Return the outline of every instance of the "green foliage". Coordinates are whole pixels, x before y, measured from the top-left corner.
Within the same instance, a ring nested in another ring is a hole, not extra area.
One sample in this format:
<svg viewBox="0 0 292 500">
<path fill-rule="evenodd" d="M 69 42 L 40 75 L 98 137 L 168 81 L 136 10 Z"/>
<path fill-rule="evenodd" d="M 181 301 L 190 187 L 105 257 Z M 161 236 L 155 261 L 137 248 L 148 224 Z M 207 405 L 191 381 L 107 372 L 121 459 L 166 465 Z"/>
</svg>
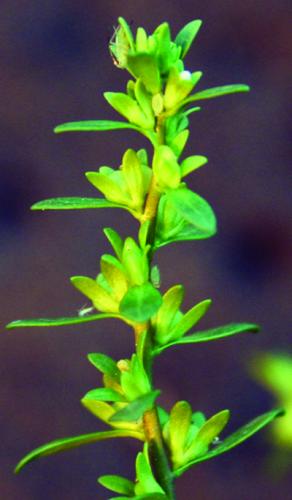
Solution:
<svg viewBox="0 0 292 500">
<path fill-rule="evenodd" d="M 151 283 L 147 282 L 147 283 L 130 288 L 126 295 L 124 297 L 120 305 L 120 311 L 122 315 L 128 319 L 138 323 L 140 322 L 142 323 L 150 319 L 158 310 L 162 302 L 161 296 L 159 292 Z"/>
<path fill-rule="evenodd" d="M 134 486 L 135 486 L 133 482 L 123 477 L 115 475 L 105 475 L 99 477 L 98 480 L 99 483 L 106 488 L 117 493 L 124 494 L 132 497 L 134 494 Z"/>
<path fill-rule="evenodd" d="M 291 453 L 292 445 L 292 356 L 287 353 L 280 353 L 266 352 L 256 354 L 251 361 L 249 365 L 249 371 L 252 377 L 267 390 L 272 394 L 275 400 L 276 404 L 285 409 L 285 415 L 279 420 L 275 420 L 269 429 L 270 433 L 270 437 L 273 445 L 283 452 Z M 288 460 L 291 466 L 291 461 Z"/>
<path fill-rule="evenodd" d="M 184 60 L 202 24 L 201 20 L 195 20 L 185 25 L 173 40 L 168 22 L 161 23 L 150 36 L 141 26 L 134 35 L 127 22 L 122 17 L 109 44 L 110 53 L 116 67 L 129 71 L 130 77 L 123 92 L 104 92 L 107 103 L 126 121 L 96 120 L 65 123 L 54 128 L 56 133 L 79 131 L 108 131 L 131 129 L 141 134 L 150 141 L 153 151 L 151 155 L 144 149 L 137 151 L 127 148 L 118 169 L 105 165 L 85 174 L 88 181 L 103 197 L 90 198 L 76 197 L 47 199 L 34 204 L 31 210 L 58 210 L 101 208 L 120 208 L 130 213 L 140 225 L 137 240 L 130 236 L 123 239 L 114 228 L 103 228 L 112 252 L 103 254 L 100 259 L 100 270 L 96 277 L 76 276 L 71 278 L 72 285 L 90 301 L 90 305 L 80 310 L 76 316 L 47 319 L 31 319 L 12 321 L 6 328 L 57 326 L 79 324 L 106 318 L 115 318 L 125 322 L 133 329 L 135 340 L 135 352 L 127 359 L 116 360 L 103 353 L 88 353 L 88 360 L 101 374 L 102 386 L 87 391 L 80 404 L 112 430 L 55 440 L 34 450 L 23 458 L 16 467 L 17 472 L 33 459 L 86 444 L 117 437 L 133 437 L 143 442 L 143 450 L 137 454 L 135 481 L 112 475 L 101 476 L 98 481 L 108 489 L 123 496 L 114 498 L 127 499 L 175 500 L 173 480 L 195 464 L 216 456 L 238 445 L 281 414 L 281 410 L 273 410 L 257 418 L 226 438 L 217 440 L 229 420 L 229 410 L 223 410 L 208 418 L 199 411 L 193 411 L 188 401 L 178 401 L 169 412 L 156 404 L 160 391 L 154 388 L 152 369 L 153 363 L 162 352 L 172 346 L 210 341 L 246 332 L 258 332 L 258 326 L 252 323 L 233 323 L 215 328 L 189 333 L 205 315 L 211 304 L 211 299 L 202 300 L 184 313 L 181 309 L 184 297 L 183 284 L 176 284 L 164 292 L 160 292 L 161 282 L 159 267 L 152 262 L 154 253 L 161 247 L 174 242 L 207 239 L 216 233 L 216 217 L 209 203 L 197 193 L 193 192 L 183 179 L 207 163 L 207 157 L 197 154 L 182 158 L 190 133 L 188 116 L 202 108 L 190 106 L 192 102 L 240 92 L 248 92 L 249 86 L 242 84 L 227 85 L 203 90 L 196 90 L 203 76 L 201 71 L 190 71 L 185 68 Z M 285 376 L 277 371 L 277 377 L 282 394 L 291 394 L 284 382 Z"/>
<path fill-rule="evenodd" d="M 153 406 L 154 402 L 159 395 L 161 391 L 152 391 L 135 399 L 124 408 L 120 410 L 111 417 L 110 422 L 132 421 L 138 421 L 143 415 L 146 411 L 150 410 Z"/>
<path fill-rule="evenodd" d="M 183 241 L 209 238 L 216 233 L 216 219 L 213 211 L 209 204 L 201 197 L 195 193 L 184 187 L 181 187 L 176 190 L 168 190 L 166 194 L 161 197 L 158 210 L 156 232 L 154 243 L 154 247 L 158 248 L 177 241 Z"/>
<path fill-rule="evenodd" d="M 132 437 L 137 439 L 141 439 L 141 436 L 139 432 L 128 430 L 126 431 L 120 430 L 111 431 L 99 432 L 77 436 L 59 439 L 53 441 L 47 444 L 41 446 L 37 448 L 28 454 L 19 462 L 15 468 L 15 472 L 19 472 L 22 468 L 30 462 L 40 457 L 53 454 L 71 449 L 78 447 L 82 445 L 119 437 Z"/>
<path fill-rule="evenodd" d="M 174 470 L 178 469 L 192 462 L 198 457 L 206 454 L 210 446 L 214 440 L 221 432 L 229 420 L 229 410 L 224 410 L 214 415 L 206 421 L 204 415 L 196 413 L 193 414 L 190 405 L 185 401 L 180 401 L 174 405 L 170 413 L 169 420 L 164 426 L 163 433 L 169 449 Z"/>
<path fill-rule="evenodd" d="M 212 449 L 191 461 L 187 464 L 185 466 L 181 467 L 175 471 L 174 475 L 178 477 L 191 467 L 197 463 L 210 459 L 228 451 L 248 439 L 254 434 L 271 422 L 276 418 L 283 415 L 283 410 L 279 409 L 275 409 L 268 412 L 254 419 L 226 438 Z"/>
<path fill-rule="evenodd" d="M 64 198 L 56 198 L 44 200 L 36 203 L 32 205 L 31 210 L 62 210 L 81 209 L 104 208 L 122 208 L 122 205 L 114 203 L 102 198 L 94 198 L 72 197 L 68 197 Z"/>
</svg>

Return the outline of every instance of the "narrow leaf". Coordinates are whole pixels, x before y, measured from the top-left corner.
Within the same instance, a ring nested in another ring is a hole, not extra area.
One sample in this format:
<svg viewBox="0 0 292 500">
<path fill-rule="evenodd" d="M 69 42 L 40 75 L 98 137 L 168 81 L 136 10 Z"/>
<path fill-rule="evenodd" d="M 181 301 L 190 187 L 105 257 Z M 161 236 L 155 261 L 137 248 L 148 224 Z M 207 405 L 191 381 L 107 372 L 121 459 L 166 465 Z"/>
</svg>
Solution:
<svg viewBox="0 0 292 500">
<path fill-rule="evenodd" d="M 107 101 L 115 110 L 126 118 L 131 123 L 135 125 L 136 130 L 140 128 L 152 129 L 154 125 L 154 119 L 150 119 L 146 117 L 136 100 L 132 99 L 131 97 L 126 94 L 119 92 L 105 92 L 104 96 Z"/>
<path fill-rule="evenodd" d="M 131 29 L 129 25 L 123 17 L 118 17 L 118 21 L 123 31 L 128 43 L 129 43 L 129 46 L 133 51 L 135 47 L 133 35 Z"/>
<path fill-rule="evenodd" d="M 154 477 L 150 464 L 149 457 L 147 451 L 146 445 L 145 444 L 143 452 L 138 453 L 136 460 L 136 471 L 137 483 L 135 489 L 135 493 L 139 495 L 143 495 L 149 492 L 156 493 L 164 493 L 161 487 Z"/>
<path fill-rule="evenodd" d="M 248 85 L 242 84 L 234 84 L 232 85 L 228 85 L 206 89 L 196 93 L 189 97 L 184 101 L 185 104 L 191 102 L 198 100 L 209 99 L 214 98 L 225 95 L 241 92 L 247 92 L 251 89 Z"/>
<path fill-rule="evenodd" d="M 189 430 L 191 422 L 192 414 L 192 410 L 190 404 L 186 401 L 180 401 L 175 404 L 171 410 L 170 414 L 169 423 L 169 441 L 170 447 L 172 454 L 172 458 L 176 461 L 182 453 L 184 449 L 185 444 Z"/>
<path fill-rule="evenodd" d="M 118 258 L 121 260 L 122 256 L 123 245 L 123 241 L 119 235 L 114 229 L 110 228 L 104 228 L 103 231 L 115 252 Z"/>
<path fill-rule="evenodd" d="M 122 206 L 116 203 L 111 202 L 103 198 L 94 198 L 72 197 L 65 197 L 61 198 L 56 198 L 48 199 L 37 202 L 31 206 L 31 210 L 61 210 L 82 209 L 105 208 L 123 208 Z"/>
<path fill-rule="evenodd" d="M 104 131 L 122 129 L 130 129 L 139 130 L 138 127 L 130 123 L 117 121 L 103 120 L 87 120 L 89 121 L 71 122 L 61 124 L 55 127 L 54 132 L 57 133 L 69 132 L 82 131 Z"/>
<path fill-rule="evenodd" d="M 146 494 L 131 496 L 131 500 L 167 500 L 167 496 L 161 493 L 148 493 L 150 494 Z M 113 497 L 108 500 L 129 500 L 129 497 L 124 497 L 126 496 L 120 497 Z"/>
<path fill-rule="evenodd" d="M 256 418 L 247 424 L 242 427 L 225 439 L 218 445 L 213 449 L 209 451 L 205 454 L 198 457 L 190 462 L 184 466 L 174 471 L 174 475 L 178 477 L 187 470 L 193 465 L 200 462 L 210 459 L 223 453 L 235 447 L 250 437 L 271 422 L 276 418 L 280 416 L 284 413 L 282 409 L 274 409 Z"/>
<path fill-rule="evenodd" d="M 130 403 L 124 408 L 113 415 L 109 420 L 109 422 L 130 421 L 136 421 L 140 419 L 145 412 L 153 407 L 154 402 L 159 395 L 161 391 L 157 390 L 148 393 L 136 399 Z"/>
<path fill-rule="evenodd" d="M 184 287 L 181 285 L 175 285 L 168 290 L 163 296 L 162 300 L 162 304 L 158 311 L 155 321 L 156 328 L 155 337 L 159 343 L 164 344 L 165 342 L 165 336 L 167 336 L 176 315 L 181 305 L 183 299 L 184 293 Z"/>
<path fill-rule="evenodd" d="M 179 46 L 181 46 L 181 58 L 184 58 L 188 51 L 200 28 L 202 24 L 202 21 L 198 19 L 199 20 L 194 20 L 185 25 L 179 32 L 176 37 L 175 40 L 175 44 Z"/>
<path fill-rule="evenodd" d="M 103 475 L 98 478 L 98 482 L 103 486 L 108 489 L 117 493 L 124 494 L 128 496 L 134 496 L 134 482 L 127 479 L 121 476 L 115 475 Z"/>
<path fill-rule="evenodd" d="M 180 321 L 169 331 L 168 337 L 171 339 L 175 339 L 181 337 L 199 321 L 205 314 L 209 308 L 212 302 L 209 298 L 197 304 L 186 313 L 184 315 Z"/>
<path fill-rule="evenodd" d="M 129 430 L 113 430 L 111 431 L 99 432 L 82 435 L 78 436 L 59 439 L 53 441 L 47 444 L 41 446 L 37 448 L 25 456 L 16 466 L 15 471 L 17 473 L 26 465 L 30 462 L 40 457 L 53 454 L 70 449 L 78 447 L 82 445 L 104 440 L 113 438 L 122 437 L 131 437 L 141 439 L 141 433 L 135 431 Z"/>
<path fill-rule="evenodd" d="M 100 372 L 113 378 L 118 382 L 120 381 L 120 372 L 115 361 L 110 357 L 102 353 L 91 353 L 87 355 L 88 359 L 92 365 L 100 371 Z"/>
<path fill-rule="evenodd" d="M 187 175 L 193 171 L 199 168 L 204 165 L 208 162 L 208 159 L 204 156 L 198 155 L 194 155 L 185 159 L 181 164 L 181 173 L 182 177 L 186 176 Z"/>
<path fill-rule="evenodd" d="M 120 313 L 128 319 L 139 322 L 144 322 L 151 318 L 157 311 L 162 303 L 162 299 L 160 294 L 158 290 L 154 288 L 151 283 L 148 282 L 139 286 L 134 286 L 128 290 L 120 304 Z"/>
<path fill-rule="evenodd" d="M 34 319 L 16 320 L 9 323 L 6 327 L 8 329 L 20 328 L 29 327 L 44 327 L 63 326 L 84 323 L 106 318 L 118 318 L 121 316 L 118 314 L 110 314 L 102 313 L 100 314 L 94 314 L 86 316 L 67 317 L 55 318 L 42 318 Z"/>
<path fill-rule="evenodd" d="M 120 402 L 125 402 L 125 397 L 121 395 L 121 394 L 114 390 L 109 388 L 99 388 L 91 390 L 84 395 L 83 400 L 86 399 L 90 399 L 95 401 L 99 401 Z"/>
<path fill-rule="evenodd" d="M 214 415 L 206 421 L 200 429 L 195 439 L 202 442 L 206 445 L 209 445 L 213 440 L 217 436 L 220 434 L 226 425 L 230 417 L 230 410 L 223 410 L 218 413 Z"/>
<path fill-rule="evenodd" d="M 203 331 L 199 331 L 192 334 L 184 337 L 175 341 L 159 347 L 155 349 L 154 354 L 158 354 L 169 347 L 176 345 L 183 344 L 189 344 L 201 342 L 205 342 L 214 340 L 235 335 L 241 333 L 251 332 L 252 333 L 257 333 L 259 330 L 259 326 L 255 324 L 245 323 L 234 323 Z"/>
</svg>

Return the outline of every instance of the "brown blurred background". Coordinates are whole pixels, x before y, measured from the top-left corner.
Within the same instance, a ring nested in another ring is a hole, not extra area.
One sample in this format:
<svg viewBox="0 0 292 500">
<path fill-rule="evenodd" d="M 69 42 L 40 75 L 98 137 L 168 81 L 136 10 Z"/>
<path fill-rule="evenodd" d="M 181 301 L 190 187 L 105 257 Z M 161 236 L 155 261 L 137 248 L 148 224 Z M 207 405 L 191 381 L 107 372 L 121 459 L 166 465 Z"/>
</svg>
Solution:
<svg viewBox="0 0 292 500">
<path fill-rule="evenodd" d="M 208 344 L 170 350 L 160 357 L 155 370 L 157 385 L 165 391 L 161 401 L 168 409 L 178 399 L 189 399 L 195 409 L 210 415 L 228 406 L 233 414 L 229 432 L 273 406 L 272 398 L 248 378 L 246 364 L 254 352 L 270 349 L 291 351 L 291 228 L 291 185 L 289 99 L 291 75 L 291 3 L 287 0 L 131 1 L 77 0 L 0 0 L 0 78 L 1 82 L 0 149 L 1 175 L 0 179 L 1 297 L 1 427 L 2 433 L 0 495 L 5 500 L 80 500 L 103 499 L 111 496 L 95 482 L 100 474 L 119 473 L 132 477 L 136 444 L 125 440 L 92 445 L 34 462 L 17 477 L 12 474 L 13 467 L 19 458 L 35 447 L 52 439 L 102 429 L 102 425 L 81 407 L 79 400 L 88 390 L 99 385 L 99 375 L 86 360 L 86 353 L 102 351 L 118 359 L 130 355 L 133 340 L 125 327 L 111 320 L 83 326 L 5 332 L 4 326 L 9 320 L 20 318 L 74 315 L 86 302 L 69 283 L 69 277 L 78 274 L 94 276 L 98 270 L 100 254 L 110 250 L 101 231 L 104 226 L 117 227 L 124 236 L 134 231 L 132 219 L 121 212 L 103 210 L 97 211 L 42 213 L 29 211 L 32 202 L 49 197 L 77 195 L 93 196 L 97 193 L 85 180 L 83 173 L 105 164 L 117 166 L 126 147 L 142 148 L 146 143 L 133 132 L 92 133 L 54 136 L 52 130 L 56 124 L 79 119 L 119 118 L 103 99 L 102 91 L 123 89 L 128 76 L 112 64 L 107 47 L 117 16 L 122 15 L 136 27 L 141 24 L 150 32 L 162 21 L 169 20 L 174 35 L 185 23 L 195 18 L 203 18 L 204 24 L 187 59 L 187 69 L 205 72 L 199 88 L 232 83 L 249 83 L 253 91 L 203 103 L 203 112 L 191 116 L 191 135 L 186 154 L 203 154 L 209 156 L 209 164 L 190 177 L 190 186 L 208 199 L 217 213 L 219 224 L 218 236 L 210 240 L 173 245 L 162 249 L 155 259 L 161 267 L 163 289 L 182 281 L 186 287 L 186 307 L 208 297 L 213 298 L 213 306 L 201 326 L 208 327 L 239 321 L 257 322 L 262 325 L 262 334 L 228 339 Z M 275 478 L 265 467 L 270 448 L 266 433 L 262 432 L 247 443 L 215 460 L 197 466 L 177 482 L 178 500 L 211 500 L 290 499 L 289 476 Z"/>
</svg>

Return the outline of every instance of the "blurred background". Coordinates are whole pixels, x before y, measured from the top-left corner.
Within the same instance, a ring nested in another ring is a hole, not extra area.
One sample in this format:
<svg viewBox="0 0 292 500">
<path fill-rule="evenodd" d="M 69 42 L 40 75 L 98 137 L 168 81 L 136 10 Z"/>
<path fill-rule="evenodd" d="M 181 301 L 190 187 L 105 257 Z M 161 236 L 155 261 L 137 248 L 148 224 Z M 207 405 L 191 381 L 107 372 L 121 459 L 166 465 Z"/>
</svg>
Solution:
<svg viewBox="0 0 292 500">
<path fill-rule="evenodd" d="M 244 335 L 211 343 L 170 349 L 160 357 L 155 370 L 157 385 L 164 391 L 161 401 L 168 410 L 178 399 L 188 399 L 196 410 L 201 410 L 209 416 L 224 408 L 231 408 L 232 420 L 228 427 L 230 432 L 275 404 L 272 396 L 249 377 L 247 363 L 259 351 L 291 352 L 291 294 L 292 248 L 291 185 L 289 99 L 291 76 L 291 3 L 287 0 L 208 0 L 157 1 L 75 0 L 0 0 L 0 65 L 1 97 L 0 130 L 0 199 L 1 387 L 1 409 L 0 493 L 4 500 L 82 500 L 105 499 L 111 496 L 95 482 L 100 474 L 119 473 L 132 477 L 136 443 L 131 441 L 111 441 L 87 446 L 33 463 L 17 477 L 12 472 L 14 465 L 28 451 L 55 438 L 102 430 L 102 425 L 79 404 L 79 399 L 90 389 L 100 385 L 99 373 L 86 361 L 86 353 L 101 351 L 117 359 L 129 356 L 133 346 L 128 329 L 113 320 L 53 329 L 27 329 L 5 332 L 4 325 L 13 319 L 73 315 L 84 305 L 84 299 L 69 283 L 70 275 L 97 275 L 101 253 L 110 251 L 101 227 L 112 226 L 125 236 L 137 230 L 129 215 L 110 210 L 70 212 L 29 212 L 33 202 L 49 197 L 77 195 L 95 196 L 96 192 L 85 179 L 84 172 L 106 164 L 117 167 L 125 148 L 146 146 L 144 139 L 128 131 L 100 133 L 53 135 L 53 126 L 67 121 L 87 119 L 114 119 L 119 117 L 104 101 L 102 91 L 123 91 L 128 75 L 114 66 L 108 52 L 108 43 L 119 15 L 132 22 L 133 29 L 142 24 L 150 33 L 162 21 L 169 20 L 174 36 L 184 24 L 197 17 L 205 22 L 187 59 L 187 69 L 205 72 L 199 88 L 235 83 L 249 83 L 252 92 L 204 102 L 202 111 L 191 116 L 191 135 L 186 154 L 203 154 L 209 157 L 209 164 L 190 176 L 190 186 L 210 202 L 218 216 L 219 232 L 213 239 L 167 246 L 158 253 L 155 260 L 161 268 L 163 290 L 182 281 L 186 288 L 185 308 L 210 296 L 214 304 L 200 326 L 205 328 L 246 320 L 263 326 L 260 335 Z M 270 472 L 269 460 L 272 450 L 268 431 L 263 431 L 243 445 L 215 460 L 204 463 L 187 472 L 177 483 L 178 500 L 291 499 L 291 475 Z"/>
</svg>

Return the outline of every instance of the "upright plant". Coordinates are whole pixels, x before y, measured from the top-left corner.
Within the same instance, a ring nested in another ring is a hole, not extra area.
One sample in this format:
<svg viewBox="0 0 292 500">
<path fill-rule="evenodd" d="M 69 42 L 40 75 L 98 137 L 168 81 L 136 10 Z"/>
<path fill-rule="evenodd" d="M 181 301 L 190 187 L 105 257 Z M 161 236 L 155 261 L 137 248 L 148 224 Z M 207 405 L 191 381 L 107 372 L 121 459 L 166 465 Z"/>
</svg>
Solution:
<svg viewBox="0 0 292 500">
<path fill-rule="evenodd" d="M 159 268 L 152 264 L 153 255 L 161 247 L 177 241 L 206 239 L 216 233 L 216 218 L 210 205 L 200 196 L 188 188 L 185 177 L 208 162 L 205 156 L 197 155 L 181 158 L 189 136 L 189 115 L 202 109 L 192 104 L 199 101 L 238 92 L 248 92 L 249 86 L 241 84 L 229 85 L 196 91 L 196 86 L 203 75 L 201 71 L 191 72 L 185 69 L 184 59 L 201 25 L 200 19 L 189 22 L 172 41 L 168 23 L 164 22 L 149 37 L 143 27 L 138 27 L 135 39 L 129 26 L 123 18 L 119 18 L 119 25 L 110 44 L 110 50 L 115 66 L 128 71 L 131 77 L 127 83 L 126 92 L 104 92 L 105 99 L 126 121 L 101 120 L 66 123 L 55 128 L 56 133 L 79 131 L 102 131 L 132 128 L 147 138 L 153 147 L 153 155 L 149 158 L 145 149 L 138 150 L 127 149 L 117 170 L 107 165 L 86 173 L 87 180 L 104 196 L 92 198 L 60 198 L 44 200 L 33 205 L 32 210 L 115 208 L 127 210 L 140 224 L 137 239 L 130 237 L 122 239 L 115 229 L 105 227 L 104 232 L 113 252 L 101 256 L 99 273 L 96 278 L 78 275 L 71 278 L 72 285 L 92 302 L 92 306 L 75 317 L 12 321 L 7 328 L 73 325 L 111 317 L 123 321 L 133 330 L 135 352 L 126 359 L 116 361 L 103 353 L 89 353 L 88 360 L 103 375 L 103 386 L 89 391 L 81 400 L 85 408 L 109 426 L 111 430 L 55 440 L 34 450 L 23 458 L 16 467 L 16 473 L 34 459 L 88 443 L 119 437 L 131 437 L 144 443 L 136 458 L 136 475 L 133 481 L 116 475 L 100 476 L 99 483 L 119 495 L 118 499 L 175 499 L 174 481 L 193 465 L 224 453 L 248 438 L 280 414 L 281 410 L 275 409 L 256 418 L 226 438 L 218 438 L 229 420 L 229 410 L 225 409 L 208 418 L 198 409 L 193 410 L 187 401 L 177 401 L 169 412 L 156 403 L 161 392 L 155 388 L 152 375 L 153 364 L 157 357 L 169 348 L 182 344 L 194 344 L 219 339 L 240 333 L 258 331 L 258 326 L 250 323 L 233 323 L 206 330 L 193 330 L 212 304 L 210 299 L 203 300 L 183 313 L 184 286 L 176 283 L 162 294 L 160 290 Z"/>
</svg>

